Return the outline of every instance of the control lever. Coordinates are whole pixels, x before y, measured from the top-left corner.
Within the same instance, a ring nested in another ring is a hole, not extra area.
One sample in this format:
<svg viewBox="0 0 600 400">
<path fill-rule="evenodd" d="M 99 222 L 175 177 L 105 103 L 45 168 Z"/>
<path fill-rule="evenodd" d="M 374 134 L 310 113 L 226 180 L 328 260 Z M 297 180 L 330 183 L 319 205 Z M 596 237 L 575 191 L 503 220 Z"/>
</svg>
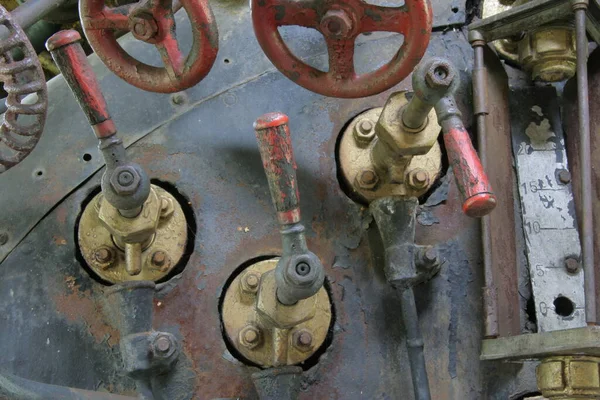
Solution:
<svg viewBox="0 0 600 400">
<path fill-rule="evenodd" d="M 134 217 L 140 213 L 142 206 L 150 194 L 150 182 L 148 176 L 138 164 L 128 161 L 124 146 L 121 139 L 117 137 L 117 130 L 110 116 L 106 103 L 95 75 L 79 42 L 82 38 L 76 30 L 65 30 L 57 33 L 48 39 L 46 46 L 64 77 L 90 124 L 96 136 L 99 140 L 99 146 L 106 163 L 106 170 L 102 178 L 102 192 L 107 201 L 116 208 L 124 217 Z"/>
<path fill-rule="evenodd" d="M 275 276 L 277 287 L 277 298 L 282 304 L 289 305 L 294 304 L 300 300 L 308 298 L 316 294 L 322 286 L 324 281 L 324 272 L 323 267 L 318 257 L 308 250 L 300 215 L 298 187 L 296 177 L 296 168 L 287 116 L 281 113 L 269 113 L 258 118 L 254 125 L 264 169 L 268 180 L 273 203 L 277 213 L 277 218 L 280 225 L 283 248 L 283 254 L 276 267 Z"/>
<path fill-rule="evenodd" d="M 457 107 L 453 96 L 445 96 L 435 106 L 438 122 L 441 126 L 449 164 L 452 168 L 457 186 L 463 199 L 462 210 L 467 216 L 479 218 L 488 214 L 495 208 L 497 201 L 478 155 L 473 146 L 468 133 L 462 121 L 462 115 Z"/>
<path fill-rule="evenodd" d="M 453 95 L 454 90 L 458 85 L 457 69 L 447 60 L 440 58 L 432 58 L 415 70 L 413 77 L 413 89 L 415 93 L 403 111 L 401 116 L 402 124 L 407 128 L 416 130 L 425 125 L 430 111 L 435 108 L 439 125 L 441 126 L 449 163 L 452 167 L 456 183 L 463 200 L 462 210 L 468 217 L 482 217 L 490 213 L 496 207 L 496 198 L 492 191 L 489 181 L 462 121 L 462 116 L 456 105 Z"/>
</svg>

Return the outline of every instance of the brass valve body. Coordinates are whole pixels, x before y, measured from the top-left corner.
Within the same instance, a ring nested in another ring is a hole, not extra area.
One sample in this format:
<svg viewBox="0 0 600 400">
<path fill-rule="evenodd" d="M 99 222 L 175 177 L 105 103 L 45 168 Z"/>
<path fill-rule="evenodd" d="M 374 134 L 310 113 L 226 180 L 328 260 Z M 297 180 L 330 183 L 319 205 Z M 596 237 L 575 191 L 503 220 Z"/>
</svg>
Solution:
<svg viewBox="0 0 600 400">
<path fill-rule="evenodd" d="M 547 82 L 557 82 L 574 77 L 576 70 L 576 54 L 575 31 L 574 26 L 563 22 L 559 22 L 537 28 L 529 32 L 524 32 L 523 37 L 498 40 L 492 43 L 500 56 L 505 59 L 522 66 L 524 70 L 531 74 L 532 79 Z M 482 18 L 488 18 L 517 6 L 524 4 L 531 0 L 517 0 L 510 4 L 501 0 L 485 0 L 483 4 Z"/>
<path fill-rule="evenodd" d="M 325 288 L 321 288 L 315 295 L 289 306 L 277 302 L 274 272 L 278 258 L 259 262 L 248 267 L 234 279 L 225 294 L 222 309 L 222 316 L 225 333 L 231 344 L 248 360 L 262 367 L 268 367 L 299 364 L 313 355 L 325 341 L 330 325 L 332 316 L 330 300 Z"/>
<path fill-rule="evenodd" d="M 152 185 L 150 194 L 139 216 L 132 218 L 123 217 L 106 201 L 101 193 L 95 196 L 85 208 L 80 219 L 78 230 L 78 242 L 80 251 L 88 266 L 103 280 L 113 283 L 136 280 L 158 281 L 166 276 L 180 260 L 184 253 L 187 240 L 187 227 L 185 215 L 177 200 L 169 193 L 156 185 Z M 141 272 L 132 275 L 127 269 L 125 248 L 132 243 L 139 242 L 141 252 L 133 257 L 140 257 Z"/>
<path fill-rule="evenodd" d="M 583 399 L 596 399 L 600 398 L 600 358 L 588 356 L 554 356 L 542 360 L 536 371 L 538 387 L 544 397 L 552 400 Z"/>
<path fill-rule="evenodd" d="M 387 160 L 381 158 L 380 162 L 373 158 L 379 156 L 377 149 L 373 152 L 377 142 L 381 140 L 376 133 L 377 125 L 383 108 L 375 108 L 362 113 L 351 122 L 343 133 L 339 148 L 339 158 L 342 175 L 346 183 L 361 200 L 369 202 L 378 198 L 389 196 L 419 197 L 425 193 L 439 176 L 441 169 L 441 150 L 438 142 L 434 139 L 429 151 L 425 155 L 408 155 Z M 436 138 L 441 131 L 441 127 L 437 123 L 435 111 L 431 110 L 427 124 L 421 132 L 405 132 L 398 137 L 414 138 L 416 143 L 419 136 L 423 136 Z M 406 95 L 395 97 L 400 104 L 393 105 L 399 109 L 408 103 Z M 412 142 L 405 141 L 395 146 L 403 145 L 406 154 L 410 154 Z M 393 128 L 399 130 L 403 128 L 398 116 L 398 124 Z M 374 127 L 370 131 L 366 130 L 370 126 Z M 383 142 L 377 146 L 386 146 Z"/>
</svg>

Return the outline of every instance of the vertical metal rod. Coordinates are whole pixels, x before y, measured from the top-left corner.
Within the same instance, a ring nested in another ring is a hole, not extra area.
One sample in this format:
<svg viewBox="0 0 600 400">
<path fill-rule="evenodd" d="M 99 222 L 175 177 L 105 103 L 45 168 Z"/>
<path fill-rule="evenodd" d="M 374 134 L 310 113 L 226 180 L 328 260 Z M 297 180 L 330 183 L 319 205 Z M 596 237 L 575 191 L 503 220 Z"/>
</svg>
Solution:
<svg viewBox="0 0 600 400">
<path fill-rule="evenodd" d="M 579 147 L 581 182 L 582 215 L 580 219 L 581 231 L 582 257 L 585 281 L 586 319 L 588 325 L 595 325 L 597 320 L 596 313 L 594 246 L 593 200 L 591 165 L 591 155 L 589 109 L 588 78 L 587 62 L 588 58 L 588 42 L 586 30 L 586 18 L 587 2 L 579 1 L 574 3 L 573 9 L 575 14 L 577 57 L 577 81 L 578 103 L 579 137 L 580 142 Z"/>
<path fill-rule="evenodd" d="M 485 285 L 483 289 L 484 311 L 485 315 L 484 330 L 484 336 L 488 338 L 498 337 L 499 331 L 497 309 L 497 296 L 492 267 L 492 256 L 491 251 L 492 243 L 489 216 L 485 216 L 481 218 L 481 234 Z M 475 110 L 479 155 L 484 170 L 487 170 L 486 131 L 486 116 L 487 112 L 486 95 L 486 72 L 484 62 L 484 47 L 485 43 L 482 41 L 473 42 L 474 56 L 473 79 L 474 102 L 476 105 Z"/>
<path fill-rule="evenodd" d="M 424 344 L 419 325 L 419 321 L 417 311 L 414 295 L 413 288 L 411 287 L 405 289 L 401 289 L 401 309 L 403 321 L 406 333 L 406 343 L 411 371 L 415 400 L 430 400 L 431 398 L 427 373 L 424 355 Z"/>
</svg>

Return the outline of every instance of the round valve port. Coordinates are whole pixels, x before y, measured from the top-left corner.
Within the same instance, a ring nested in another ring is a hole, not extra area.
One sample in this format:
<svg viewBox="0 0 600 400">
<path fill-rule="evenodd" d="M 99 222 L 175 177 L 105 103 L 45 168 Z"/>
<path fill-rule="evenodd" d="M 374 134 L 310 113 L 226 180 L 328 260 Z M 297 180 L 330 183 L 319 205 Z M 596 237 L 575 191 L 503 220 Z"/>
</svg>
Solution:
<svg viewBox="0 0 600 400">
<path fill-rule="evenodd" d="M 110 207 L 103 198 L 102 193 L 97 194 L 86 206 L 81 215 L 77 233 L 79 252 L 88 267 L 105 282 L 116 283 L 134 280 L 141 280 L 160 281 L 170 273 L 183 257 L 188 239 L 187 221 L 183 209 L 175 197 L 163 188 L 152 185 L 150 196 L 144 205 L 135 226 L 140 231 L 153 228 L 155 222 L 157 230 L 141 243 L 141 271 L 134 275 L 127 273 L 125 247 L 130 238 L 117 237 L 111 234 L 106 224 L 100 216 L 100 207 Z M 122 217 L 125 223 L 130 223 L 135 219 Z M 131 231 L 132 238 L 138 233 Z M 155 217 L 159 221 L 152 222 Z M 122 227 L 125 233 L 127 228 Z"/>
<path fill-rule="evenodd" d="M 332 309 L 329 296 L 325 288 L 321 288 L 315 295 L 308 299 L 301 300 L 292 306 L 283 305 L 276 300 L 276 290 L 274 272 L 279 258 L 274 258 L 257 262 L 239 272 L 226 289 L 222 302 L 221 315 L 225 339 L 237 352 L 242 360 L 265 368 L 274 366 L 293 365 L 304 362 L 317 352 L 326 340 L 332 320 Z"/>
<path fill-rule="evenodd" d="M 387 126 L 381 126 L 380 118 L 383 108 L 375 108 L 362 113 L 354 118 L 342 133 L 337 155 L 344 185 L 347 189 L 347 194 L 352 198 L 363 203 L 368 203 L 380 197 L 391 196 L 418 197 L 424 195 L 439 176 L 442 168 L 441 158 L 442 154 L 437 138 L 441 128 L 437 123 L 435 111 L 433 109 L 428 118 L 429 122 L 420 132 L 416 132 L 402 128 L 401 117 Z M 407 153 L 411 152 L 410 147 L 417 143 L 420 137 L 429 137 L 431 148 L 426 154 L 406 157 L 385 158 L 385 165 L 381 165 L 374 161 L 374 146 L 387 146 L 382 140 L 376 132 L 390 128 L 394 130 L 393 134 L 397 139 L 396 146 L 401 147 L 405 146 Z M 392 107 L 402 109 L 408 102 L 404 94 L 392 95 L 396 97 L 398 103 Z"/>
</svg>

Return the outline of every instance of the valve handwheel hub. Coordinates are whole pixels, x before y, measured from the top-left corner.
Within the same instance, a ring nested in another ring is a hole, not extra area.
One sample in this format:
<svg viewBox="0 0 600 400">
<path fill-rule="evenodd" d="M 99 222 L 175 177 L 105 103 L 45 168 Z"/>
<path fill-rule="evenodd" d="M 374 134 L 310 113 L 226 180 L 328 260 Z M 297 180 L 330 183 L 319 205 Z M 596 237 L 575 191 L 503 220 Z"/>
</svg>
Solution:
<svg viewBox="0 0 600 400">
<path fill-rule="evenodd" d="M 422 57 L 429 42 L 432 24 L 432 8 L 429 0 L 406 0 L 402 7 L 384 7 L 366 3 L 362 0 L 252 0 L 252 17 L 256 36 L 265 54 L 282 73 L 301 86 L 314 92 L 331 97 L 356 98 L 374 95 L 390 88 L 408 76 Z M 356 73 L 353 62 L 355 41 L 358 34 L 381 31 L 401 33 L 404 37 L 403 44 L 391 61 L 374 71 L 360 75 Z M 329 55 L 329 71 L 325 72 L 312 67 L 298 59 L 286 45 L 278 31 L 279 26 L 296 25 L 318 30 L 325 38 Z"/>
<path fill-rule="evenodd" d="M 215 61 L 218 49 L 218 36 L 216 22 L 207 1 L 181 0 L 181 4 L 190 18 L 193 40 L 192 48 L 187 57 L 182 53 L 176 37 L 174 13 L 171 0 L 143 0 L 139 2 L 115 7 L 107 7 L 104 0 L 81 0 L 80 7 L 82 25 L 89 43 L 102 61 L 111 71 L 127 82 L 141 89 L 153 92 L 170 93 L 184 90 L 195 85 L 207 75 Z M 117 41 L 115 34 L 118 31 L 130 31 L 136 39 L 155 45 L 164 64 L 163 68 L 152 66 L 135 59 L 124 50 Z"/>
</svg>

